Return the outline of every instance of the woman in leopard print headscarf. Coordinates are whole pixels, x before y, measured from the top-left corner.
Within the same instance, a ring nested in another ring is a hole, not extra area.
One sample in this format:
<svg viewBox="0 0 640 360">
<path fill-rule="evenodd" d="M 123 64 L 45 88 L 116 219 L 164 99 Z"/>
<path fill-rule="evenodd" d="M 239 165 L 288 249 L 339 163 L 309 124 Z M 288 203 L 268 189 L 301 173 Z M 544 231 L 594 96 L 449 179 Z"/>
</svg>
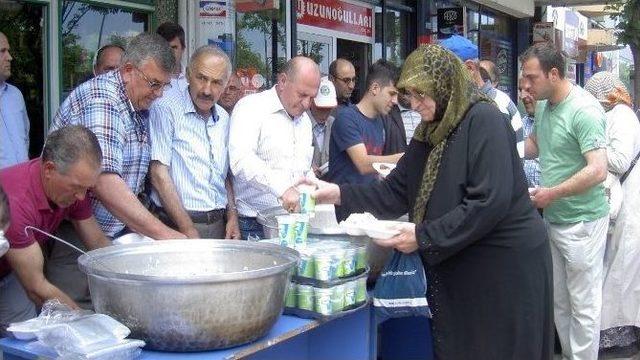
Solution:
<svg viewBox="0 0 640 360">
<path fill-rule="evenodd" d="M 514 133 L 507 119 L 493 103 L 482 95 L 470 79 L 467 70 L 457 57 L 438 45 L 426 45 L 417 49 L 406 59 L 397 87 L 409 95 L 413 109 L 421 114 L 422 120 L 404 156 L 384 181 L 370 185 L 334 185 L 318 181 L 317 201 L 338 203 L 350 213 L 367 211 L 379 218 L 393 219 L 408 212 L 411 222 L 398 227 L 399 234 L 387 240 L 375 239 L 379 245 L 391 247 L 406 253 L 419 251 L 426 269 L 428 284 L 427 299 L 433 315 L 431 322 L 434 352 L 437 359 L 551 359 L 553 342 L 552 275 L 549 244 L 542 220 L 530 201 L 521 161 L 517 152 Z"/>
</svg>

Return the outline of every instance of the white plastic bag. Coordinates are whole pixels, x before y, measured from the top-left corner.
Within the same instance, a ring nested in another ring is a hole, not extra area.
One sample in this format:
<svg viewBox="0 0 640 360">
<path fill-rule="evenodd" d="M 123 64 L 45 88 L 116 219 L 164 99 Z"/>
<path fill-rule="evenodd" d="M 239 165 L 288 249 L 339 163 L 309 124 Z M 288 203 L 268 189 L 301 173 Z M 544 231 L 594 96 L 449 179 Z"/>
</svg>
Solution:
<svg viewBox="0 0 640 360">
<path fill-rule="evenodd" d="M 61 356 L 69 354 L 86 354 L 98 349 L 113 345 L 118 343 L 130 334 L 130 330 L 125 326 L 107 315 L 99 314 L 94 314 L 69 321 L 46 326 L 36 332 L 38 340 L 56 350 Z"/>
</svg>

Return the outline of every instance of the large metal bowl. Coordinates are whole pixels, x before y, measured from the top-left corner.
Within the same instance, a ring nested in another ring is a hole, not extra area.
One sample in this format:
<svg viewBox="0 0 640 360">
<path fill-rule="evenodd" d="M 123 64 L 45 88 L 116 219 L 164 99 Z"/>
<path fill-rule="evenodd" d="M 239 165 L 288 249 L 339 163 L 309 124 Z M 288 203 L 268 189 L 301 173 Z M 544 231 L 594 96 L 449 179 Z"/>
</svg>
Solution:
<svg viewBox="0 0 640 360">
<path fill-rule="evenodd" d="M 80 268 L 88 277 L 93 304 L 97 312 L 110 315 L 132 329 L 131 337 L 145 340 L 149 349 L 172 351 L 197 351 L 230 347 L 250 342 L 262 337 L 273 326 L 283 309 L 285 292 L 292 270 L 299 258 L 296 251 L 276 245 L 233 240 L 172 240 L 114 246 L 95 250 L 78 258 Z"/>
</svg>

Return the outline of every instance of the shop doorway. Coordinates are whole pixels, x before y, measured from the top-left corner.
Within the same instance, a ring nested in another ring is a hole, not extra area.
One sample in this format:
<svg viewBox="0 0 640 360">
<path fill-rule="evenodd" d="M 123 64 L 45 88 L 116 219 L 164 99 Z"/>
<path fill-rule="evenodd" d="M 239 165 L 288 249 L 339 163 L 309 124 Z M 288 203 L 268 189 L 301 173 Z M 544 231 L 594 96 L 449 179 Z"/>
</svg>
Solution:
<svg viewBox="0 0 640 360">
<path fill-rule="evenodd" d="M 347 59 L 353 63 L 356 73 L 357 79 L 356 86 L 351 98 L 352 103 L 357 103 L 361 98 L 365 84 L 368 66 L 372 63 L 371 44 L 367 43 L 354 41 L 338 38 L 337 41 L 337 57 Z"/>
</svg>

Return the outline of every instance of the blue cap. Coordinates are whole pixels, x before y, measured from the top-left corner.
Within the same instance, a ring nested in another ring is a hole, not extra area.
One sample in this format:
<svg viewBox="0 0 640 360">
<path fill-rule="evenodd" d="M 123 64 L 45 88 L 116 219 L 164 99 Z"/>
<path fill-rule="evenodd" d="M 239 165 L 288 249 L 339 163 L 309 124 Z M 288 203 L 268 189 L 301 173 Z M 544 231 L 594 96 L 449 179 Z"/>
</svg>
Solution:
<svg viewBox="0 0 640 360">
<path fill-rule="evenodd" d="M 452 35 L 452 36 L 440 42 L 440 45 L 449 50 L 459 57 L 463 62 L 467 60 L 474 59 L 478 59 L 478 47 L 466 38 L 458 35 Z"/>
</svg>

